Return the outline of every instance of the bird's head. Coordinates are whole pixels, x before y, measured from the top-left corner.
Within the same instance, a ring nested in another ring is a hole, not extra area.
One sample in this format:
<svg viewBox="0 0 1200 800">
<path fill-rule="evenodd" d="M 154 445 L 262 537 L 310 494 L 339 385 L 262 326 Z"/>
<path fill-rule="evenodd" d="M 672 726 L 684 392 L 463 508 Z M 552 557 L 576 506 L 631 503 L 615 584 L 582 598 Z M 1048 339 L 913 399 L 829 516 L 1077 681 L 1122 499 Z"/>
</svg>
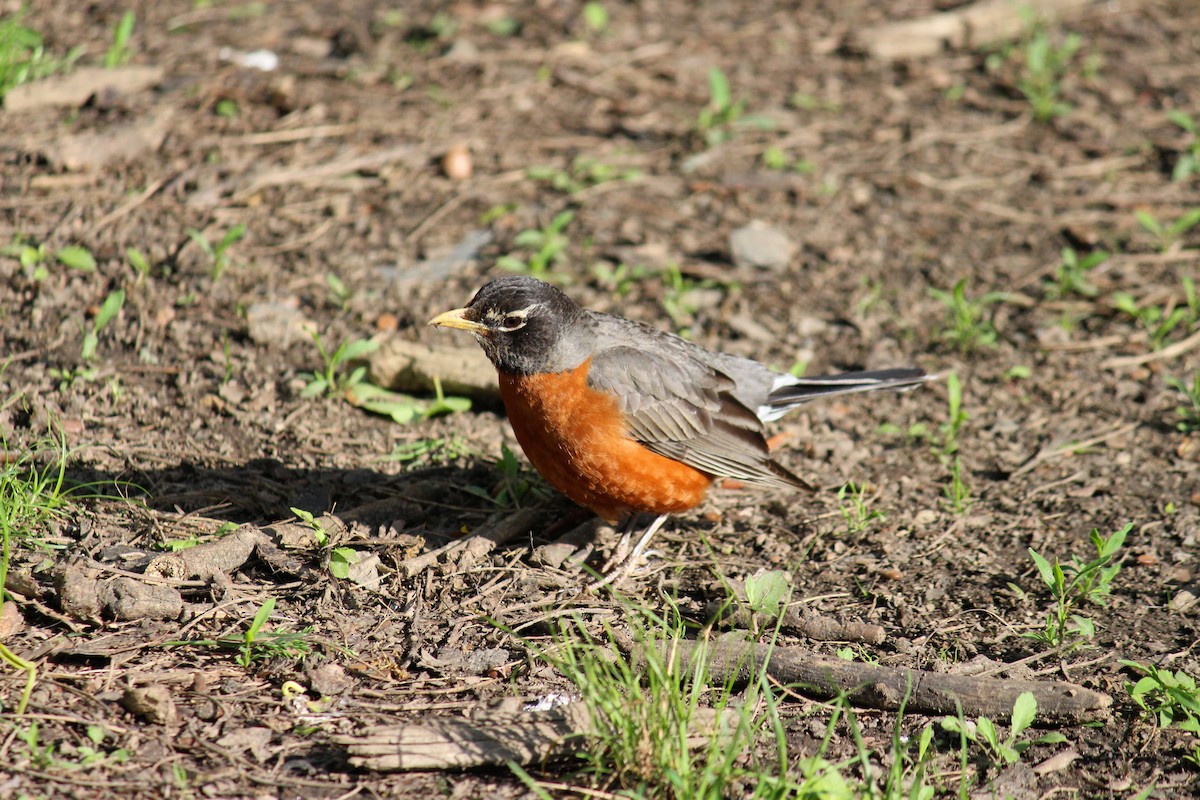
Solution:
<svg viewBox="0 0 1200 800">
<path fill-rule="evenodd" d="M 553 285 L 525 276 L 507 276 L 492 281 L 482 287 L 465 307 L 445 312 L 431 319 L 429 325 L 466 330 L 473 334 L 497 369 L 510 374 L 524 375 L 560 371 L 578 366 L 587 356 L 585 338 L 579 335 L 579 324 L 585 313 L 576 303 Z"/>
</svg>

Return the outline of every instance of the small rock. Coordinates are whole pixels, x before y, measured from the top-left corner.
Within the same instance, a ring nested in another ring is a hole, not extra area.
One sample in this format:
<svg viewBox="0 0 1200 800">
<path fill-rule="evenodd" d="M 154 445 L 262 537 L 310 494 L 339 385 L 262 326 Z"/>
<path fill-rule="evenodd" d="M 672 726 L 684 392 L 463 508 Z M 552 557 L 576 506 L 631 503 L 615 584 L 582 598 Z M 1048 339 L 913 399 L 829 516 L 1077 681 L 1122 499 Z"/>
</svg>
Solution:
<svg viewBox="0 0 1200 800">
<path fill-rule="evenodd" d="M 0 605 L 0 641 L 9 638 L 19 632 L 24 626 L 24 621 L 22 613 L 16 603 L 9 600 Z"/>
<path fill-rule="evenodd" d="M 104 586 L 103 597 L 105 606 L 117 620 L 160 619 L 177 619 L 183 610 L 183 601 L 179 591 L 169 586 L 147 584 L 132 578 L 121 577 Z"/>
<path fill-rule="evenodd" d="M 786 266 L 797 252 L 797 246 L 786 234 L 764 222 L 756 220 L 743 227 L 733 231 L 730 236 L 730 249 L 734 263 L 741 267 L 754 267 L 770 269 L 780 269 Z"/>
<path fill-rule="evenodd" d="M 123 708 L 153 724 L 172 725 L 176 721 L 177 715 L 176 708 L 169 690 L 166 686 L 156 684 L 144 687 L 130 687 L 125 690 L 120 701 Z"/>
<path fill-rule="evenodd" d="M 71 618 L 81 621 L 92 622 L 99 620 L 102 605 L 100 597 L 101 589 L 98 572 L 78 565 L 69 565 L 57 571 L 55 577 L 60 609 Z"/>
<path fill-rule="evenodd" d="M 913 519 L 913 525 L 916 527 L 927 527 L 932 525 L 938 520 L 939 516 L 937 511 L 930 509 L 924 509 L 916 513 Z"/>
<path fill-rule="evenodd" d="M 473 171 L 472 159 L 469 147 L 461 142 L 449 147 L 442 158 L 442 168 L 445 175 L 452 180 L 459 181 L 470 178 Z"/>
<path fill-rule="evenodd" d="M 1185 589 L 1179 591 L 1171 600 L 1169 603 L 1170 610 L 1180 613 L 1184 613 L 1192 609 L 1197 603 L 1198 599 L 1194 593 Z"/>
<path fill-rule="evenodd" d="M 300 310 L 298 298 L 290 298 L 283 301 L 253 303 L 245 311 L 250 338 L 257 344 L 279 347 L 286 347 L 293 342 L 308 338 L 308 332 L 312 324 Z"/>
<path fill-rule="evenodd" d="M 322 696 L 331 696 L 341 694 L 353 686 L 354 682 L 340 664 L 326 662 L 309 672 L 309 677 L 311 688 Z"/>
</svg>

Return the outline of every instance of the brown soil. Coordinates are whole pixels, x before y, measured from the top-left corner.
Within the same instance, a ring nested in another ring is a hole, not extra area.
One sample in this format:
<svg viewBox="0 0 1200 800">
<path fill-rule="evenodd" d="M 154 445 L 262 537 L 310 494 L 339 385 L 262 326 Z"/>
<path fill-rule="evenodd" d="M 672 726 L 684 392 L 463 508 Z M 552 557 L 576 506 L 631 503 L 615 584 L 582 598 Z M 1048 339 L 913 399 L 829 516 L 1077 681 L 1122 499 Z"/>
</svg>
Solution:
<svg viewBox="0 0 1200 800">
<path fill-rule="evenodd" d="M 955 671 L 979 656 L 1013 676 L 1071 680 L 1114 696 L 1112 714 L 1002 771 L 973 763 L 1001 795 L 1125 797 L 1153 784 L 1156 798 L 1197 796 L 1200 773 L 1184 760 L 1197 738 L 1147 724 L 1125 694 L 1123 658 L 1200 674 L 1197 624 L 1200 445 L 1181 430 L 1170 376 L 1191 380 L 1200 362 L 1183 324 L 1154 347 L 1144 326 L 1114 307 L 1118 291 L 1168 311 L 1186 304 L 1182 278 L 1200 276 L 1200 226 L 1163 251 L 1133 216 L 1140 208 L 1168 221 L 1200 205 L 1199 178 L 1170 179 L 1191 138 L 1166 117 L 1175 107 L 1200 120 L 1200 6 L 1187 0 L 1103 3 L 1048 31 L 1055 43 L 1078 31 L 1083 45 L 1060 85 L 1070 113 L 1038 123 L 1018 88 L 1020 50 L 954 51 L 904 64 L 880 63 L 844 45 L 848 35 L 882 20 L 918 17 L 953 3 L 763 3 L 607 2 L 608 29 L 590 32 L 578 3 L 190 3 L 139 3 L 132 63 L 163 68 L 153 88 L 0 115 L 0 238 L 47 246 L 46 275 L 0 258 L 0 429 L 12 454 L 59 428 L 70 449 L 69 484 L 89 484 L 32 547 L 17 546 L 11 584 L 26 625 L 2 642 L 41 670 L 26 717 L 13 714 L 24 677 L 7 666 L 0 675 L 0 795 L 33 796 L 518 796 L 526 791 L 506 770 L 381 776 L 353 769 L 332 737 L 379 724 L 467 714 L 499 698 L 540 695 L 564 683 L 487 618 L 520 627 L 582 577 L 531 562 L 533 547 L 583 521 L 549 491 L 527 493 L 537 524 L 466 570 L 443 564 L 408 579 L 401 563 L 493 518 L 502 442 L 517 449 L 496 401 L 477 397 L 472 410 L 402 426 L 333 397 L 301 396 L 321 356 L 300 325 L 311 321 L 327 346 L 376 334 L 470 346 L 423 325 L 435 313 L 463 303 L 516 246 L 516 236 L 572 209 L 568 248 L 552 275 L 584 305 L 686 330 L 696 341 L 786 368 L 803 360 L 811 372 L 915 364 L 962 378 L 966 414 L 959 456 L 974 502 L 963 512 L 947 506 L 948 461 L 934 449 L 948 412 L 945 381 L 908 393 L 820 403 L 779 423 L 781 462 L 824 488 L 814 496 L 723 488 L 698 510 L 671 520 L 624 592 L 651 605 L 674 593 L 695 614 L 724 593 L 718 580 L 785 568 L 810 611 L 884 627 L 885 643 L 860 649 L 885 665 Z M 280 546 L 213 574 L 156 583 L 182 593 L 182 611 L 145 596 L 134 617 L 65 593 L 141 570 L 166 541 L 214 535 L 223 524 L 266 526 Z M 1028 638 L 1052 605 L 1027 553 L 1089 557 L 1089 531 L 1107 534 L 1132 523 L 1109 604 L 1079 607 L 1098 629 L 1091 647 L 1059 654 Z M 124 4 L 40 2 L 26 18 L 56 55 L 83 44 L 82 64 L 100 63 Z M 278 599 L 268 630 L 310 629 L 311 654 L 236 663 L 237 651 L 163 643 L 241 635 L 266 598 Z M 930 293 L 967 278 L 969 296 L 1008 292 L 985 312 L 1000 334 L 994 345 L 963 352 L 943 336 L 948 312 Z M 334 577 L 295 519 L 291 507 L 331 517 L 332 543 L 379 556 L 377 587 Z M 711 148 L 695 127 L 711 67 L 721 67 L 752 123 Z M 784 230 L 800 248 L 781 269 L 734 266 L 728 237 L 754 219 Z M 527 175 L 532 166 L 570 170 L 582 157 L 638 175 L 565 192 Z M 1088 276 L 1096 294 L 1047 295 L 1065 248 L 1115 254 Z M 830 712 L 816 702 L 791 700 L 793 758 L 811 754 Z M 125 308 L 101 333 L 92 372 L 81 360 L 82 336 L 110 291 L 125 290 Z M 855 531 L 841 515 L 836 487 L 862 481 L 880 518 Z M 101 147 L 160 125 L 162 141 L 100 164 Z M 244 224 L 220 276 L 188 229 L 214 242 Z M 222 48 L 278 53 L 277 70 L 261 72 L 222 59 Z M 290 679 L 333 704 L 315 719 L 280 692 Z M 862 712 L 868 745 L 887 750 L 894 714 Z M 98 260 L 94 273 L 54 263 L 65 245 L 85 246 Z M 83 766 L 89 724 L 107 731 L 99 750 L 130 755 Z M 448 178 L 441 159 L 455 145 L 469 148 L 471 177 Z M 151 686 L 166 692 L 137 714 L 121 698 Z M 1069 748 L 1081 756 L 1056 771 L 1028 767 Z M 589 621 L 617 607 L 605 594 L 583 602 Z M 762 156 L 774 146 L 801 169 L 769 169 Z M 648 268 L 628 282 L 605 276 L 617 263 Z M 509 654 L 493 664 L 465 656 L 501 646 Z M 126 250 L 137 247 L 152 267 L 141 279 Z M 42 758 L 21 737 L 36 720 Z M 832 744 L 833 761 L 854 752 L 848 737 Z M 943 767 L 955 770 L 954 741 L 945 739 Z M 593 564 L 614 544 L 602 537 Z"/>
</svg>

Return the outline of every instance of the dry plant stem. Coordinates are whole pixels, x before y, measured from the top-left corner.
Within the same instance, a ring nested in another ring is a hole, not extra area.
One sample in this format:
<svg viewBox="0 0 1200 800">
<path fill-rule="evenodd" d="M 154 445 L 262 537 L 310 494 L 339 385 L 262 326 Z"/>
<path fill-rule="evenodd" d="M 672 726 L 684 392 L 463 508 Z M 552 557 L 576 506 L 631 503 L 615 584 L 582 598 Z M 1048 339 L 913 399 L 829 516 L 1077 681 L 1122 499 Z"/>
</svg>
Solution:
<svg viewBox="0 0 1200 800">
<path fill-rule="evenodd" d="M 1062 724 L 1075 723 L 1094 718 L 1112 705 L 1111 697 L 1074 684 L 973 677 L 894 668 L 830 658 L 796 647 L 775 647 L 748 641 L 749 632 L 738 632 L 710 642 L 671 642 L 674 652 L 685 661 L 684 671 L 690 670 L 690 660 L 702 653 L 708 662 L 710 681 L 717 686 L 732 678 L 741 681 L 749 680 L 753 672 L 765 671 L 777 683 L 797 685 L 807 694 L 827 699 L 844 693 L 855 706 L 894 711 L 903 705 L 908 712 L 943 715 L 987 716 L 995 720 L 1007 720 L 1020 693 L 1032 692 L 1038 703 L 1038 721 Z M 639 648 L 626 636 L 616 637 L 622 650 L 636 654 Z"/>
<path fill-rule="evenodd" d="M 585 748 L 587 735 L 594 729 L 589 711 L 583 703 L 576 702 L 550 711 L 532 712 L 516 717 L 509 714 L 484 720 L 445 719 L 422 725 L 384 726 L 351 736 L 334 737 L 335 743 L 346 745 L 352 766 L 374 771 L 457 769 L 514 762 L 521 764 L 540 764 L 550 759 L 568 756 Z M 699 747 L 707 742 L 718 723 L 718 713 L 709 709 L 697 709 L 688 738 L 690 747 Z M 722 721 L 727 725 L 733 724 L 735 711 L 727 710 Z"/>
<path fill-rule="evenodd" d="M 1140 423 L 1131 423 L 1111 431 L 1083 441 L 1070 443 L 1063 445 L 1047 447 L 1037 453 L 1024 464 L 1016 469 L 1009 477 L 1012 479 L 1031 471 L 1041 464 L 1054 458 L 1070 455 L 1075 452 L 1123 435 L 1132 431 L 1138 427 Z"/>
<path fill-rule="evenodd" d="M 1163 349 L 1135 356 L 1129 356 L 1113 357 L 1101 362 L 1101 367 L 1112 370 L 1141 365 L 1155 361 L 1174 358 L 1200 346 L 1200 330 L 1190 336 Z"/>
</svg>

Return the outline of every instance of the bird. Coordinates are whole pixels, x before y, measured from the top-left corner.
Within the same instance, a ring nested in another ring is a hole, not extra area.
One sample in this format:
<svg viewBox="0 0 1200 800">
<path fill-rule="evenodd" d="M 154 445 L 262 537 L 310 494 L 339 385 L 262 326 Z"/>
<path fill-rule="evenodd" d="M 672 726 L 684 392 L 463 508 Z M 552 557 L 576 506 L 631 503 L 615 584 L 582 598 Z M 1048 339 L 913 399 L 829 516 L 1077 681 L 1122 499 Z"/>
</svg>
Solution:
<svg viewBox="0 0 1200 800">
<path fill-rule="evenodd" d="M 559 492 L 611 524 L 627 521 L 617 553 L 627 549 L 639 513 L 657 515 L 637 544 L 597 588 L 629 568 L 669 516 L 699 506 L 713 482 L 723 478 L 778 489 L 813 490 L 810 485 L 771 457 L 764 426 L 807 402 L 832 395 L 913 388 L 932 377 L 916 366 L 806 377 L 776 371 L 751 359 L 714 351 L 644 323 L 582 307 L 556 286 L 523 274 L 496 278 L 483 285 L 466 306 L 441 313 L 429 320 L 430 326 L 470 331 L 497 370 L 500 395 L 517 441 L 534 468 Z"/>
</svg>

